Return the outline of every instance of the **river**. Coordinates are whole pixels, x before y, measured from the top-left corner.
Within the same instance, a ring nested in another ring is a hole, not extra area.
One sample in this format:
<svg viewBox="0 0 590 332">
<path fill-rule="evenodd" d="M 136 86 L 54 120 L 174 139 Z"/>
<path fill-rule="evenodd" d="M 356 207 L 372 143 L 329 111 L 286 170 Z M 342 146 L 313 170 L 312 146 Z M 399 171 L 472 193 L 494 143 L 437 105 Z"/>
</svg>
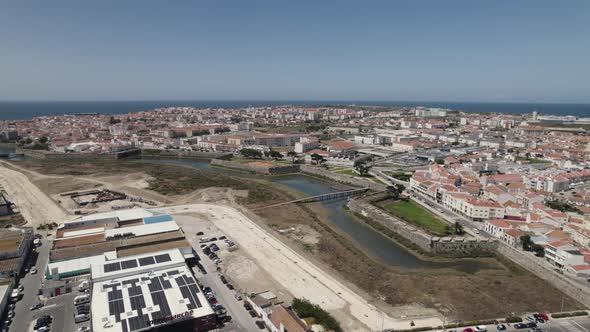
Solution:
<svg viewBox="0 0 590 332">
<path fill-rule="evenodd" d="M 370 255 L 389 265 L 410 269 L 432 269 L 449 268 L 468 273 L 474 273 L 482 269 L 497 268 L 478 260 L 470 259 L 454 259 L 446 261 L 436 261 L 424 260 L 414 255 L 403 247 L 378 232 L 358 221 L 343 208 L 347 200 L 334 200 L 320 203 L 328 210 L 328 221 L 350 237 L 362 249 Z M 307 195 L 318 195 L 339 190 L 329 183 L 316 178 L 300 174 L 279 176 L 268 177 L 269 181 L 279 184 Z M 243 177 L 252 177 L 253 175 L 241 172 L 211 167 L 207 160 L 180 159 L 142 159 L 143 162 L 159 163 L 189 166 L 203 170 L 215 172 L 223 171 L 223 173 Z"/>
</svg>

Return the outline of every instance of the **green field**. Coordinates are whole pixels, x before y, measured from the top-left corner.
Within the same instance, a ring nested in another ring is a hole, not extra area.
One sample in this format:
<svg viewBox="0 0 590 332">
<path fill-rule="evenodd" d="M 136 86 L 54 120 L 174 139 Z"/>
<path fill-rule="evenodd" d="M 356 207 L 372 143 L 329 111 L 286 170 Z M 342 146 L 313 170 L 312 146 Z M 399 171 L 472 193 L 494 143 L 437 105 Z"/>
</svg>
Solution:
<svg viewBox="0 0 590 332">
<path fill-rule="evenodd" d="M 434 235 L 443 236 L 447 235 L 447 224 L 437 218 L 418 204 L 412 201 L 407 202 L 403 201 L 401 202 L 395 202 L 384 206 L 384 209 L 391 214 L 400 218 L 411 224 L 421 228 Z"/>
</svg>

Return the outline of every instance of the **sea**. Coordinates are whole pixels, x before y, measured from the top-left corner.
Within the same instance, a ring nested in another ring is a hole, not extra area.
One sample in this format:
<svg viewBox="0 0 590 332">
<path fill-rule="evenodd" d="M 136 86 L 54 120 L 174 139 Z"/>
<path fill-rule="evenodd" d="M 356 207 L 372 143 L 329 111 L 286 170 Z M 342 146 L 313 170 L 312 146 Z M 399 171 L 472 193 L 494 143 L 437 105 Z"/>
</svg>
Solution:
<svg viewBox="0 0 590 332">
<path fill-rule="evenodd" d="M 278 101 L 266 100 L 223 101 L 207 100 L 192 101 L 188 100 L 168 100 L 164 101 L 42 101 L 31 102 L 9 101 L 0 101 L 0 120 L 24 120 L 46 115 L 57 115 L 79 113 L 122 114 L 141 111 L 146 111 L 161 107 L 176 106 L 182 106 L 200 108 L 229 108 L 290 105 L 303 106 L 349 105 L 414 107 L 418 106 L 447 108 L 460 111 L 480 113 L 529 113 L 536 111 L 541 114 L 564 115 L 570 115 L 582 117 L 590 117 L 590 104 L 558 103 L 497 103 L 463 102 L 411 101 L 353 101 L 323 100 L 319 101 L 283 100 Z"/>
</svg>

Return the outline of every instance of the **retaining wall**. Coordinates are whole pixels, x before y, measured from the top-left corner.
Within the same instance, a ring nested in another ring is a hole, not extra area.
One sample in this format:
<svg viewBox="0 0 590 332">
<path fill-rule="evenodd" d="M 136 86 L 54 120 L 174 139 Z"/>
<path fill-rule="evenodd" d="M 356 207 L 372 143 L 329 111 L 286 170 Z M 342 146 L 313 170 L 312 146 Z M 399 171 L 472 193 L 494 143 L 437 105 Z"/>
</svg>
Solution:
<svg viewBox="0 0 590 332">
<path fill-rule="evenodd" d="M 108 153 L 69 153 L 47 152 L 36 150 L 23 149 L 18 151 L 28 157 L 39 159 L 65 160 L 76 159 L 91 159 L 96 160 L 100 159 L 107 160 L 114 160 L 123 158 L 133 156 L 139 155 L 141 151 L 138 149 L 132 149 L 124 151 Z"/>
<path fill-rule="evenodd" d="M 381 191 L 386 189 L 388 187 L 382 184 L 375 183 L 369 180 L 358 177 L 349 176 L 342 174 L 338 174 L 319 167 L 307 165 L 301 165 L 301 172 L 308 173 L 314 175 L 323 177 L 338 182 L 352 185 L 358 187 L 364 188 L 368 187 L 371 189 Z"/>
<path fill-rule="evenodd" d="M 530 256 L 520 251 L 505 244 L 501 243 L 497 248 L 497 252 L 544 280 L 545 280 L 560 290 L 567 295 L 581 303 L 588 308 L 590 305 L 590 287 L 580 285 L 554 270 L 536 261 L 539 258 Z"/>
<path fill-rule="evenodd" d="M 142 149 L 141 152 L 142 157 L 149 157 L 182 158 L 207 159 L 227 159 L 231 158 L 232 154 L 231 153 L 213 152 L 190 151 L 174 150 L 145 149 Z"/>
<path fill-rule="evenodd" d="M 212 159 L 210 163 L 212 165 L 238 169 L 250 172 L 272 175 L 295 173 L 300 171 L 300 165 L 287 165 L 265 166 L 256 166 L 243 163 L 234 162 L 226 160 L 216 159 Z"/>
<path fill-rule="evenodd" d="M 350 200 L 347 205 L 350 210 L 374 221 L 416 245 L 425 252 L 435 254 L 468 255 L 472 253 L 489 251 L 494 251 L 497 246 L 497 241 L 486 239 L 478 239 L 471 237 L 441 237 L 433 236 L 418 228 L 411 225 L 404 221 L 392 216 L 379 208 L 363 200 Z"/>
</svg>

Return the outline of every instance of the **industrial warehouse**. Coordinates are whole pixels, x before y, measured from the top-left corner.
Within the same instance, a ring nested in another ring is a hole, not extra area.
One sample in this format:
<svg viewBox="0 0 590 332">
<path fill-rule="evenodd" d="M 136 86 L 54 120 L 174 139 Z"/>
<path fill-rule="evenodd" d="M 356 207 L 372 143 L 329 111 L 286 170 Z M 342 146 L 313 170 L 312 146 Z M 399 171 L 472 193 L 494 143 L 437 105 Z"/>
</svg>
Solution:
<svg viewBox="0 0 590 332">
<path fill-rule="evenodd" d="M 162 331 L 182 330 L 193 331 L 207 331 L 216 327 L 217 317 L 207 299 L 198 286 L 180 251 L 176 249 L 128 257 L 92 265 L 92 327 L 94 332 L 126 332 L 143 330 Z"/>
<path fill-rule="evenodd" d="M 53 240 L 45 273 L 46 282 L 42 293 L 50 298 L 75 291 L 72 279 L 79 276 L 88 280 L 88 285 L 79 287 L 78 292 L 89 287 L 88 299 L 92 311 L 91 324 L 93 331 L 123 332 L 140 331 L 170 331 L 174 329 L 197 331 L 209 331 L 218 325 L 217 315 L 199 287 L 187 263 L 198 259 L 182 230 L 170 215 L 157 215 L 144 209 L 137 208 L 77 217 L 60 225 Z"/>
<path fill-rule="evenodd" d="M 185 259 L 190 260 L 196 257 L 182 230 L 169 215 L 156 215 L 144 209 L 131 209 L 91 215 L 80 217 L 60 225 L 50 252 L 49 263 L 45 272 L 46 279 L 56 280 L 91 273 L 91 264 L 98 264 L 118 258 L 151 252 L 172 249 L 179 249 Z"/>
</svg>

